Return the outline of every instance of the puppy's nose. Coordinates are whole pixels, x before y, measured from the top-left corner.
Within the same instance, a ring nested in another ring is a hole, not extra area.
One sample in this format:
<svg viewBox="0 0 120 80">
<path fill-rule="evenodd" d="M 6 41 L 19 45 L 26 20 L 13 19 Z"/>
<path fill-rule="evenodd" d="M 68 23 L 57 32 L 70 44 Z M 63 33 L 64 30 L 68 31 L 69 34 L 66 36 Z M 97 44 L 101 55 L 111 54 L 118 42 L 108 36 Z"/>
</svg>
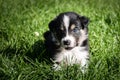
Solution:
<svg viewBox="0 0 120 80">
<path fill-rule="evenodd" d="M 65 40 L 64 42 L 63 40 L 64 45 L 70 45 L 71 40 L 70 42 L 70 40 Z"/>
</svg>

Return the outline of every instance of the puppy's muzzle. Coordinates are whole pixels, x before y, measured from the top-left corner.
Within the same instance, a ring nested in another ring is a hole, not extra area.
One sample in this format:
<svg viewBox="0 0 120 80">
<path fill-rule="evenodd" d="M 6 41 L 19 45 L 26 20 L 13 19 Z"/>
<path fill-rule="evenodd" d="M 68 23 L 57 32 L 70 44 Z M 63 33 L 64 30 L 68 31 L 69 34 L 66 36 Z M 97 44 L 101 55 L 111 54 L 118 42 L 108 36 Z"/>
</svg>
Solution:
<svg viewBox="0 0 120 80">
<path fill-rule="evenodd" d="M 69 46 L 71 43 L 71 41 L 69 40 L 65 40 L 64 39 L 63 44 Z"/>
<path fill-rule="evenodd" d="M 67 39 L 68 40 L 63 40 L 63 44 L 64 44 L 66 50 L 70 50 L 74 48 L 70 46 L 71 44 L 71 40 Z"/>
</svg>

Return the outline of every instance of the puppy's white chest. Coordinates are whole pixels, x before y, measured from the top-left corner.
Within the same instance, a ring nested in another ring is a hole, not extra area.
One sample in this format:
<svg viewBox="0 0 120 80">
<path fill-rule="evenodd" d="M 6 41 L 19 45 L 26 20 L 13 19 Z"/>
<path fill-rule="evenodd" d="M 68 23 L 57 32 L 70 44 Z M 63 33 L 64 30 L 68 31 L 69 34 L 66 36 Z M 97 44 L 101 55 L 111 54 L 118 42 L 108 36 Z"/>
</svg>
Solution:
<svg viewBox="0 0 120 80">
<path fill-rule="evenodd" d="M 64 50 L 58 54 L 56 56 L 56 60 L 54 61 L 59 62 L 61 62 L 67 64 L 67 65 L 80 64 L 85 60 L 86 60 L 87 56 L 87 52 L 85 51 L 81 51 L 80 48 L 77 47 L 72 50 Z"/>
<path fill-rule="evenodd" d="M 71 51 L 64 51 L 63 54 L 63 62 L 64 62 L 69 65 L 75 64 L 76 63 L 80 63 L 80 57 L 79 59 L 80 53 L 79 55 L 80 51 L 78 50 L 73 50 Z"/>
</svg>

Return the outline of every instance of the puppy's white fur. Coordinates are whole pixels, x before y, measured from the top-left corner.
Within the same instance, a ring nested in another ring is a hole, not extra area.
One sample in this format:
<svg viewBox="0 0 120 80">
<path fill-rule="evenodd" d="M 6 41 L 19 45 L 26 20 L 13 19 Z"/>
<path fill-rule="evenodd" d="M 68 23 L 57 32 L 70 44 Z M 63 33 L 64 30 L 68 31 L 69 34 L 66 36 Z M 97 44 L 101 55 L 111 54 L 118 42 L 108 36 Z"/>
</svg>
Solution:
<svg viewBox="0 0 120 80">
<path fill-rule="evenodd" d="M 64 26 L 65 26 L 67 31 L 68 31 L 68 29 L 70 21 L 68 16 L 66 15 L 65 14 L 63 18 Z"/>
<path fill-rule="evenodd" d="M 67 65 L 80 64 L 81 67 L 80 67 L 82 71 L 83 72 L 84 72 L 84 68 L 87 68 L 87 62 L 88 64 L 87 60 L 89 56 L 88 52 L 85 50 L 84 51 L 85 47 L 75 47 L 75 48 L 71 50 L 67 50 L 63 49 L 62 52 L 61 52 L 57 54 L 56 54 L 54 58 L 55 58 L 55 61 L 53 62 L 60 62 L 64 64 L 60 64 L 63 65 Z M 59 70 L 60 69 L 60 65 L 59 65 L 55 64 L 54 63 L 54 68 L 55 70 Z"/>
</svg>

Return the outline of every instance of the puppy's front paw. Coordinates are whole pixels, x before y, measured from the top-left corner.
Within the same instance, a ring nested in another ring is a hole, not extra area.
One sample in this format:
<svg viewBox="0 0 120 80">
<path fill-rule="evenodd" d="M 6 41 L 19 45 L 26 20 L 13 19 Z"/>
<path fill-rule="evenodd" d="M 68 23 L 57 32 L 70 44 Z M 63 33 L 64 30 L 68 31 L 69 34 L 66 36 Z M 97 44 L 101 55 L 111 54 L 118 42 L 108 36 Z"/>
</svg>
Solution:
<svg viewBox="0 0 120 80">
<path fill-rule="evenodd" d="M 61 69 L 60 65 L 57 64 L 53 64 L 52 69 L 56 71 L 61 70 Z"/>
</svg>

